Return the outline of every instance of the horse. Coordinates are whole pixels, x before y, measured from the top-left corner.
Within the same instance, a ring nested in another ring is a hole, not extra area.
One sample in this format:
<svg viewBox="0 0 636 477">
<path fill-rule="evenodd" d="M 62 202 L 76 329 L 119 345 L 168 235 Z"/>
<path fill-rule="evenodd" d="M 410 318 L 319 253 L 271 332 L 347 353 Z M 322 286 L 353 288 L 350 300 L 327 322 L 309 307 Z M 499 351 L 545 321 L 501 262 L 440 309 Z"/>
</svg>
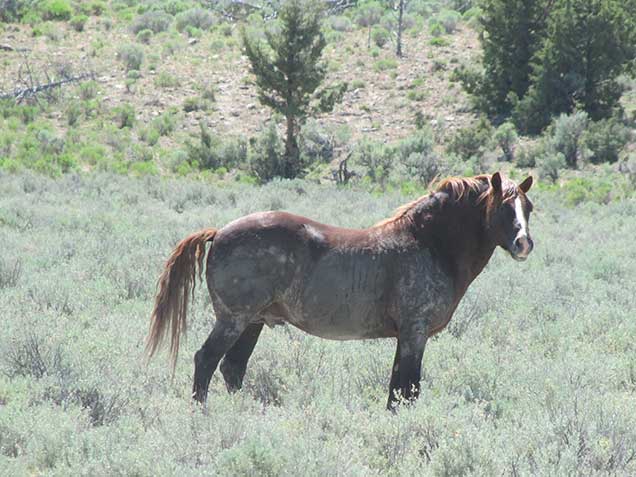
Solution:
<svg viewBox="0 0 636 477">
<path fill-rule="evenodd" d="M 421 365 L 427 339 L 445 328 L 468 287 L 484 268 L 498 245 L 514 259 L 523 262 L 534 248 L 528 226 L 532 203 L 526 195 L 533 182 L 531 175 L 518 185 L 498 173 L 442 180 L 430 193 L 399 208 L 393 216 L 367 229 L 348 229 L 323 224 L 304 217 L 281 211 L 253 213 L 238 219 L 219 229 L 209 228 L 193 234 L 180 241 L 170 256 L 160 277 L 146 345 L 147 356 L 151 357 L 169 334 L 173 374 L 181 335 L 187 328 L 186 315 L 190 296 L 203 269 L 207 243 L 211 242 L 207 255 L 206 280 L 216 318 L 213 330 L 194 356 L 193 400 L 205 403 L 211 378 L 219 363 L 228 393 L 241 389 L 247 365 L 264 325 L 290 324 L 311 335 L 334 340 L 398 338 L 391 372 L 387 408 L 392 409 L 401 401 L 413 402 L 420 393 Z"/>
</svg>

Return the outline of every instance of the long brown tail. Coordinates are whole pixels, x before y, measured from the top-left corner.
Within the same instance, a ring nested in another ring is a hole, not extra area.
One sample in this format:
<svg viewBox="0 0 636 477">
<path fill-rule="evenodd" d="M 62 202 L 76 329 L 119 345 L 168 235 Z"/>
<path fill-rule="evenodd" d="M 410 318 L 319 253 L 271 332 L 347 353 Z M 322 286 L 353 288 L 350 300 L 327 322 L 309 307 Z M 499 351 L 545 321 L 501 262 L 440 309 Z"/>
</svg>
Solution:
<svg viewBox="0 0 636 477">
<path fill-rule="evenodd" d="M 152 357 L 170 331 L 170 353 L 172 369 L 174 370 L 178 353 L 181 334 L 185 332 L 187 327 L 187 309 L 190 296 L 194 294 L 196 282 L 196 269 L 198 263 L 199 275 L 201 275 L 205 253 L 205 245 L 207 241 L 212 241 L 217 233 L 217 229 L 209 228 L 193 234 L 180 241 L 168 259 L 158 282 L 158 289 L 152 314 L 149 333 L 146 343 L 146 352 L 148 359 Z"/>
</svg>

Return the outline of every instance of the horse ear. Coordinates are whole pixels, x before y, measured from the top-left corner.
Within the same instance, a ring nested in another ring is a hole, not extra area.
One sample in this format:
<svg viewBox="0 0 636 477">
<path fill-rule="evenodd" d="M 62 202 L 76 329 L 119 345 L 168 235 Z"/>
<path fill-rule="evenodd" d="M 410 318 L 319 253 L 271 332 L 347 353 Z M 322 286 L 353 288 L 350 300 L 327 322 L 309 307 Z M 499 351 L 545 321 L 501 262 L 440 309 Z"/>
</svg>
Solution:
<svg viewBox="0 0 636 477">
<path fill-rule="evenodd" d="M 502 191 L 502 181 L 501 176 L 499 172 L 497 172 L 492 175 L 491 180 L 491 185 L 493 189 L 495 194 L 500 194 Z"/>
<path fill-rule="evenodd" d="M 517 187 L 525 193 L 527 193 L 530 189 L 533 183 L 533 176 L 529 176 Z"/>
</svg>

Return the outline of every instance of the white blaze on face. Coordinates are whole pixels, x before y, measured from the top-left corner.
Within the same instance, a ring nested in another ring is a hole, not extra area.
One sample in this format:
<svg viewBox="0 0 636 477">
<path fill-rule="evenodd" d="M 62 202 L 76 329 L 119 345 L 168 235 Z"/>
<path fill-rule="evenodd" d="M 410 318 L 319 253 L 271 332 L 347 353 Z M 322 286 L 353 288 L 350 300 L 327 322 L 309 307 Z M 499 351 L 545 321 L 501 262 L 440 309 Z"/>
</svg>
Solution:
<svg viewBox="0 0 636 477">
<path fill-rule="evenodd" d="M 516 219 L 520 227 L 520 229 L 517 235 L 517 238 L 528 237 L 527 227 L 527 223 L 523 209 L 521 198 L 517 197 L 515 199 L 515 205 Z"/>
</svg>

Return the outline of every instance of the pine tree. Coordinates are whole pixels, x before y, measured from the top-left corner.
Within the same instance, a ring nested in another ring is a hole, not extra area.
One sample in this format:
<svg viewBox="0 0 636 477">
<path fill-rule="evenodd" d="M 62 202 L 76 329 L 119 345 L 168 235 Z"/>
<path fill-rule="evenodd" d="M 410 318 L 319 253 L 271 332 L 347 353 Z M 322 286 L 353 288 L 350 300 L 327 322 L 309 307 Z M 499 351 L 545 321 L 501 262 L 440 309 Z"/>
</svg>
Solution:
<svg viewBox="0 0 636 477">
<path fill-rule="evenodd" d="M 562 113 L 570 113 L 578 108 L 586 111 L 593 120 L 608 118 L 618 104 L 622 91 L 615 78 L 627 70 L 636 53 L 636 36 L 634 32 L 634 2 L 614 0 L 559 0 L 551 13 L 543 44 L 533 59 L 532 85 L 526 96 L 518 105 L 515 112 L 516 122 L 527 132 L 538 132 L 550 123 L 552 117 Z"/>
<path fill-rule="evenodd" d="M 484 101 L 487 112 L 494 114 L 507 114 L 511 111 L 515 97 L 522 98 L 529 87 L 531 70 L 530 60 L 539 48 L 546 21 L 550 0 L 485 0 L 482 5 L 483 13 L 481 20 L 484 30 L 482 39 L 484 72 L 476 92 Z"/>
<path fill-rule="evenodd" d="M 243 40 L 245 51 L 256 79 L 260 102 L 284 116 L 286 121 L 286 131 L 284 161 L 282 175 L 287 178 L 297 177 L 302 170 L 299 154 L 298 137 L 302 123 L 308 115 L 313 94 L 323 81 L 326 71 L 320 59 L 326 43 L 320 28 L 321 12 L 317 7 L 318 2 L 307 0 L 286 0 L 278 13 L 279 27 L 276 31 L 270 30 L 265 31 L 266 46 L 260 41 L 250 36 L 243 29 Z"/>
</svg>

